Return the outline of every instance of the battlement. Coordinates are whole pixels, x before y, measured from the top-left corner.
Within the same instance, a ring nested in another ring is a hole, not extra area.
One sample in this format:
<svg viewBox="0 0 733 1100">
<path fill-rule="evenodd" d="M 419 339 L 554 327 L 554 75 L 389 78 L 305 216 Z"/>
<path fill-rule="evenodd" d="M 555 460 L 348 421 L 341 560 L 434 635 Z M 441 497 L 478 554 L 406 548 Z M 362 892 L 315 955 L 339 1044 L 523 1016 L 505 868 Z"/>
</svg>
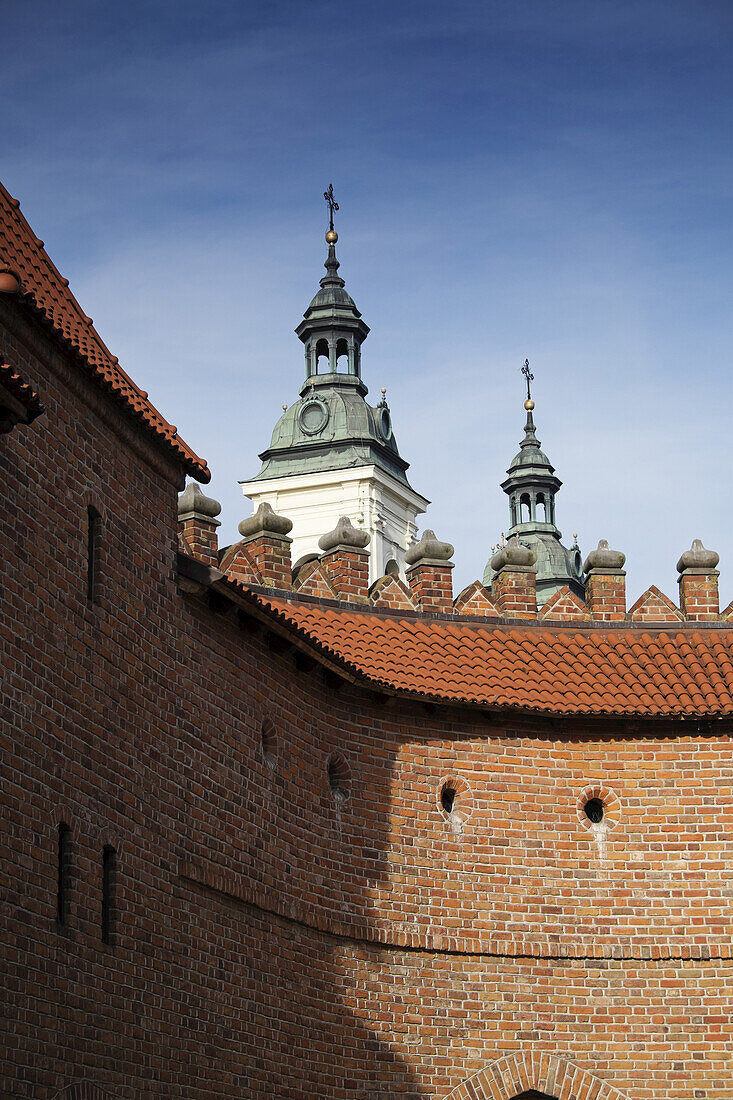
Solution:
<svg viewBox="0 0 733 1100">
<path fill-rule="evenodd" d="M 536 622 L 626 624 L 726 622 L 733 620 L 733 603 L 719 610 L 717 556 L 696 539 L 678 561 L 679 604 L 675 603 L 656 586 L 651 586 L 631 606 L 627 606 L 624 564 L 626 556 L 603 540 L 584 560 L 585 599 L 566 586 L 558 590 L 542 605 L 537 602 L 534 553 L 515 536 L 491 558 L 495 576 L 490 587 L 476 579 L 454 597 L 452 587 L 453 545 L 439 541 L 430 529 L 407 552 L 406 581 L 397 572 L 384 575 L 369 586 L 369 535 L 353 527 L 348 517 L 342 517 L 335 529 L 320 540 L 321 553 L 291 569 L 289 554 L 291 520 L 275 514 L 268 505 L 261 505 L 256 514 L 239 525 L 243 540 L 218 552 L 216 541 L 218 504 L 198 491 L 194 498 L 189 488 L 180 498 L 180 551 L 208 565 L 216 565 L 228 577 L 241 583 L 335 601 L 398 611 L 497 621 L 527 620 Z M 192 500 L 198 501 L 198 511 L 192 511 Z"/>
</svg>

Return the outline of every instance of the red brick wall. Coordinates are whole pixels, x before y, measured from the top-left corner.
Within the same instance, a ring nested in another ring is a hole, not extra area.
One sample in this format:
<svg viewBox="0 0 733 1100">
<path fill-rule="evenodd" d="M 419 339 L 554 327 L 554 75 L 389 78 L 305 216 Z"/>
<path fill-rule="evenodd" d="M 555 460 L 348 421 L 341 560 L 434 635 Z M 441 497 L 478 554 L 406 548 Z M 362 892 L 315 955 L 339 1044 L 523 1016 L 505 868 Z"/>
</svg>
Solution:
<svg viewBox="0 0 733 1100">
<path fill-rule="evenodd" d="M 452 612 L 453 595 L 452 590 L 452 565 L 445 565 L 423 564 L 418 563 L 407 571 L 407 579 L 411 591 L 421 609 L 427 612 L 441 612 L 448 613 Z"/>
<path fill-rule="evenodd" d="M 732 787 L 729 734 L 678 727 L 526 719 L 509 723 L 478 713 L 379 700 L 299 662 L 265 629 L 175 586 L 177 476 L 125 427 L 81 377 L 7 311 L 13 329 L 0 342 L 43 396 L 48 413 L 0 440 L 4 506 L 0 514 L 2 707 L 0 933 L 6 989 L 1 1008 L 0 1095 L 49 1100 L 68 1085 L 84 1082 L 118 1098 L 208 1097 L 438 1100 L 508 1052 L 555 1052 L 633 1100 L 729 1098 L 732 1064 L 730 846 Z M 117 922 L 114 946 L 101 943 L 101 864 L 106 843 L 117 848 Z M 85 576 L 86 507 L 91 503 L 102 513 L 100 602 L 87 607 Z M 61 820 L 72 828 L 69 923 L 56 927 L 56 844 Z M 605 844 L 595 838 L 577 805 L 581 792 L 598 788 L 618 798 Z M 339 791 L 330 787 L 326 767 L 334 752 L 344 757 Z M 443 781 L 456 784 L 453 817 L 439 803 Z"/>
<path fill-rule="evenodd" d="M 714 570 L 704 574 L 690 571 L 682 574 L 679 579 L 680 601 L 680 606 L 687 619 L 693 621 L 712 621 L 719 618 L 718 574 Z"/>
</svg>

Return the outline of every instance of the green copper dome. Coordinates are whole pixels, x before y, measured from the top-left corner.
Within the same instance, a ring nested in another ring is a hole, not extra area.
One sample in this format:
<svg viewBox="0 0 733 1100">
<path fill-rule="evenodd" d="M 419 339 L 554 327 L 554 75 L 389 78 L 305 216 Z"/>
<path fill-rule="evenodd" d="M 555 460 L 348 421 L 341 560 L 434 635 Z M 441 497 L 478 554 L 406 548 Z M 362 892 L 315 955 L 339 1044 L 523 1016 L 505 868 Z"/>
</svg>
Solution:
<svg viewBox="0 0 733 1100">
<path fill-rule="evenodd" d="M 285 411 L 275 426 L 269 448 L 260 455 L 263 467 L 253 480 L 370 465 L 378 466 L 403 483 L 408 484 L 405 474 L 408 464 L 400 457 L 392 431 L 390 411 L 385 400 L 374 409 L 363 399 L 364 386 L 354 379 L 345 384 L 343 378 L 324 374 L 305 387 L 303 396 Z"/>
<path fill-rule="evenodd" d="M 392 429 L 391 417 L 385 396 L 375 408 L 366 403 L 367 388 L 361 378 L 361 346 L 370 331 L 338 273 L 339 266 L 334 245 L 330 242 L 325 266 L 326 274 L 320 281 L 320 287 L 295 331 L 305 347 L 305 380 L 300 390 L 300 399 L 284 411 L 274 429 L 270 445 L 260 456 L 263 466 L 253 481 L 369 465 L 375 465 L 409 487 L 406 475 L 408 464 L 400 456 Z"/>
<path fill-rule="evenodd" d="M 561 543 L 562 534 L 555 524 L 555 497 L 562 483 L 555 473 L 555 468 L 542 450 L 536 435 L 532 411 L 533 403 L 529 405 L 525 427 L 525 435 L 501 485 L 510 502 L 510 524 L 507 537 L 518 536 L 521 542 L 536 553 L 537 604 L 542 604 L 561 587 L 567 586 L 582 599 L 584 592 L 581 554 L 577 546 L 567 548 Z M 490 560 L 484 573 L 483 583 L 490 586 L 493 576 Z"/>
</svg>

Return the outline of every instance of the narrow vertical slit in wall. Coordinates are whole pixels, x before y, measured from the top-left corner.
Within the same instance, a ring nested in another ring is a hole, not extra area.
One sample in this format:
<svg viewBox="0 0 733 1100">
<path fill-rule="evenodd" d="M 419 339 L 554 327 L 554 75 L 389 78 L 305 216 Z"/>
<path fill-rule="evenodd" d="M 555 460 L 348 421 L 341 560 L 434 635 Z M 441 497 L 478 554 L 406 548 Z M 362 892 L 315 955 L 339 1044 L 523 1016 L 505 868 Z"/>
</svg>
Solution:
<svg viewBox="0 0 733 1100">
<path fill-rule="evenodd" d="M 67 923 L 68 911 L 70 839 L 70 830 L 68 825 L 62 821 L 58 827 L 57 860 L 57 894 L 56 917 L 58 925 L 62 926 Z"/>
<path fill-rule="evenodd" d="M 101 518 L 97 510 L 92 506 L 88 506 L 87 511 L 87 599 L 89 604 L 97 603 L 98 593 L 99 549 L 99 534 Z"/>
<path fill-rule="evenodd" d="M 103 850 L 102 904 L 102 941 L 106 944 L 112 943 L 116 915 L 115 906 L 116 850 L 110 846 L 105 846 Z"/>
</svg>

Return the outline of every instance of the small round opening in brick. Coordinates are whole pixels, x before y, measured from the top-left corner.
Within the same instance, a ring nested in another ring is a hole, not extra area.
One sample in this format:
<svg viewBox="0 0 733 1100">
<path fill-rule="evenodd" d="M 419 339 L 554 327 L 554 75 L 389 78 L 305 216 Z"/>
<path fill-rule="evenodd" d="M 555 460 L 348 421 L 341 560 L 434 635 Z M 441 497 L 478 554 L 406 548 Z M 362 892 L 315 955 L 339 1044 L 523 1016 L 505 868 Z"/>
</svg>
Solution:
<svg viewBox="0 0 733 1100">
<path fill-rule="evenodd" d="M 261 733 L 261 745 L 264 757 L 266 762 L 269 766 L 274 768 L 277 760 L 277 734 L 274 725 L 269 719 L 265 719 L 262 724 Z"/>
<path fill-rule="evenodd" d="M 349 797 L 350 773 L 347 762 L 341 753 L 334 753 L 328 759 L 327 772 L 330 789 L 335 800 L 340 803 L 345 801 Z"/>
<path fill-rule="evenodd" d="M 600 798 L 590 798 L 585 804 L 583 808 L 586 816 L 592 824 L 597 824 L 601 822 L 604 816 L 604 805 Z"/>
<path fill-rule="evenodd" d="M 442 808 L 446 814 L 452 813 L 457 794 L 456 788 L 449 784 L 445 784 L 441 789 L 440 800 Z"/>
</svg>

